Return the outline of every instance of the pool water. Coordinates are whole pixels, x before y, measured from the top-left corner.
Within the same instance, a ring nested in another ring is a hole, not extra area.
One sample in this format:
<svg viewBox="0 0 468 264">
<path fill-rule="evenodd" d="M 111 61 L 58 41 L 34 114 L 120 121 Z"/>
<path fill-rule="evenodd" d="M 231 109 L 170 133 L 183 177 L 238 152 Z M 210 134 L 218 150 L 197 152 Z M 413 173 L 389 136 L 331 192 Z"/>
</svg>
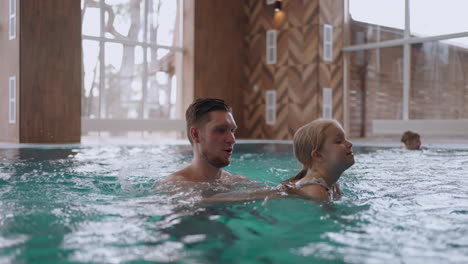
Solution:
<svg viewBox="0 0 468 264">
<path fill-rule="evenodd" d="M 168 194 L 156 181 L 191 162 L 190 146 L 161 145 L 84 146 L 75 148 L 0 148 L 0 263 L 241 263 L 466 263 L 468 259 L 468 150 L 431 149 L 422 151 L 405 151 L 401 149 L 354 147 L 356 164 L 344 173 L 340 180 L 345 196 L 329 205 L 296 198 L 289 198 L 243 203 L 213 204 L 199 204 L 196 199 L 188 199 L 176 194 Z M 297 173 L 300 167 L 292 155 L 291 146 L 286 144 L 245 144 L 236 146 L 232 164 L 225 169 L 231 172 L 244 175 L 265 185 L 274 186 Z"/>
</svg>

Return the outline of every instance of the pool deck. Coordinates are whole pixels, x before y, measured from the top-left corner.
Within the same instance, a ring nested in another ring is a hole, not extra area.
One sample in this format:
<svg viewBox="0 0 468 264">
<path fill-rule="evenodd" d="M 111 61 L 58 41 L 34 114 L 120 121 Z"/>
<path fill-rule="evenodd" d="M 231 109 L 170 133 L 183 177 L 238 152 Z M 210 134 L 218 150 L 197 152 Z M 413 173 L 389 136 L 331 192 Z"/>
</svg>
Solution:
<svg viewBox="0 0 468 264">
<path fill-rule="evenodd" d="M 164 144 L 187 145 L 189 144 L 188 140 L 184 139 L 145 137 L 126 138 L 128 137 L 82 137 L 81 143 L 77 144 L 23 144 L 0 142 L 0 148 L 65 148 L 74 147 L 112 145 L 155 145 Z M 422 138 L 422 145 L 426 147 L 458 149 L 468 149 L 468 135 L 465 137 L 426 137 Z M 351 142 L 356 146 L 385 147 L 400 147 L 401 145 L 399 137 L 391 137 L 387 136 L 384 137 L 350 138 Z M 292 140 L 261 140 L 237 139 L 236 143 L 248 144 L 263 143 L 292 144 Z"/>
</svg>

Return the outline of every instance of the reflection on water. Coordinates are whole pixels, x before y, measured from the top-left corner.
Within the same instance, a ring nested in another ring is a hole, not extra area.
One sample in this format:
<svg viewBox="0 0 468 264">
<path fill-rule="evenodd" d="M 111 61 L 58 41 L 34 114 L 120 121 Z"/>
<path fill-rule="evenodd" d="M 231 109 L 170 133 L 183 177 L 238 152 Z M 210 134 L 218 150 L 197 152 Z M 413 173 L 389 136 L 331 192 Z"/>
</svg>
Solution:
<svg viewBox="0 0 468 264">
<path fill-rule="evenodd" d="M 439 263 L 463 263 L 468 257 L 468 152 L 461 150 L 441 150 L 407 151 L 395 149 L 356 148 L 356 164 L 340 178 L 345 194 L 343 198 L 329 206 L 295 198 L 225 204 L 199 204 L 200 198 L 216 193 L 232 190 L 232 186 L 219 185 L 207 187 L 193 185 L 191 189 L 180 192 L 159 184 L 158 180 L 188 164 L 191 160 L 190 146 L 96 146 L 91 147 L 54 149 L 0 149 L 0 263 L 19 262 L 63 263 L 70 262 L 116 263 L 137 261 L 207 263 L 318 263 L 322 262 L 371 263 L 416 262 Z M 268 186 L 274 186 L 297 173 L 300 167 L 291 154 L 290 145 L 239 145 L 228 171 L 246 176 Z M 246 191 L 250 186 L 235 186 L 235 191 Z"/>
</svg>

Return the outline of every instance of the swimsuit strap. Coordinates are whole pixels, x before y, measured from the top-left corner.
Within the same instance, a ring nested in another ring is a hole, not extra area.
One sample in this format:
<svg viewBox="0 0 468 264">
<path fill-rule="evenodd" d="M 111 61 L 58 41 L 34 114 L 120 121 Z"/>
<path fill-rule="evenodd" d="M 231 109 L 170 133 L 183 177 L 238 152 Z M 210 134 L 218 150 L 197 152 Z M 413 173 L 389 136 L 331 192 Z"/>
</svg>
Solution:
<svg viewBox="0 0 468 264">
<path fill-rule="evenodd" d="M 332 199 L 334 198 L 332 189 L 328 187 L 324 180 L 321 178 L 313 178 L 313 179 L 306 181 L 293 183 L 281 184 L 276 187 L 277 191 L 285 192 L 297 190 L 307 185 L 311 185 L 314 184 L 322 186 L 327 192 L 328 196 Z"/>
<path fill-rule="evenodd" d="M 326 184 L 324 180 L 321 178 L 313 178 L 313 179 L 306 181 L 300 182 L 296 182 L 295 184 L 295 188 L 298 189 L 299 189 L 307 185 L 313 185 L 311 184 L 319 185 L 325 188 L 330 198 L 331 197 L 332 197 L 333 192 L 331 190 Z"/>
<path fill-rule="evenodd" d="M 325 182 L 322 178 L 313 178 L 313 179 L 306 181 L 301 182 L 299 181 L 295 183 L 295 187 L 298 189 L 303 187 L 304 186 L 313 184 L 317 184 L 323 186 L 328 192 L 329 188 Z"/>
</svg>

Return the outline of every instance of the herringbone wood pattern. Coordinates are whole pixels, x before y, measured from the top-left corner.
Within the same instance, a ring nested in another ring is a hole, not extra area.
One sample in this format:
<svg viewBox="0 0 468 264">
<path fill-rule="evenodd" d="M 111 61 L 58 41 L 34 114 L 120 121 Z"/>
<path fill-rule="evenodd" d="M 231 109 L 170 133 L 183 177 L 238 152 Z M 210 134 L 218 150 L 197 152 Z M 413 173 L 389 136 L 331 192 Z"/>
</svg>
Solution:
<svg viewBox="0 0 468 264">
<path fill-rule="evenodd" d="M 343 83 L 343 70 L 341 66 L 334 65 L 326 63 L 320 63 L 319 70 L 319 86 L 323 88 L 332 88 L 333 118 L 339 121 L 343 122 L 343 91 L 342 87 Z M 320 109 L 322 109 L 321 103 L 320 104 Z M 323 101 L 321 100 L 318 101 L 321 102 Z"/>
<path fill-rule="evenodd" d="M 281 67 L 277 67 L 274 78 L 274 86 L 276 91 L 277 101 L 278 104 L 288 104 L 289 102 L 288 89 L 289 91 L 288 72 L 288 66 L 283 66 Z"/>
<path fill-rule="evenodd" d="M 283 1 L 283 12 L 285 16 L 280 22 L 274 20 L 281 16 L 275 16 L 272 5 L 268 5 L 262 0 L 246 0 L 244 9 L 249 21 L 249 30 L 246 39 L 248 50 L 248 57 L 244 69 L 248 82 L 243 91 L 245 102 L 243 118 L 243 124 L 246 129 L 248 138 L 291 139 L 297 128 L 322 116 L 322 87 L 333 88 L 333 113 L 335 118 L 342 121 L 342 100 L 343 96 L 342 85 L 343 80 L 342 71 L 341 38 L 342 32 L 343 8 L 340 0 L 293 0 Z M 332 63 L 324 63 L 322 59 L 322 45 L 323 23 L 332 24 L 334 28 L 334 56 Z M 277 63 L 273 65 L 266 65 L 265 55 L 266 51 L 265 34 L 270 29 L 277 29 Z M 276 124 L 272 126 L 265 123 L 265 90 L 276 90 L 277 101 Z"/>
<path fill-rule="evenodd" d="M 322 24 L 329 24 L 333 26 L 334 27 L 341 27 L 343 24 L 344 18 L 343 14 L 344 6 L 344 1 L 340 0 L 319 0 L 319 23 Z"/>
</svg>

